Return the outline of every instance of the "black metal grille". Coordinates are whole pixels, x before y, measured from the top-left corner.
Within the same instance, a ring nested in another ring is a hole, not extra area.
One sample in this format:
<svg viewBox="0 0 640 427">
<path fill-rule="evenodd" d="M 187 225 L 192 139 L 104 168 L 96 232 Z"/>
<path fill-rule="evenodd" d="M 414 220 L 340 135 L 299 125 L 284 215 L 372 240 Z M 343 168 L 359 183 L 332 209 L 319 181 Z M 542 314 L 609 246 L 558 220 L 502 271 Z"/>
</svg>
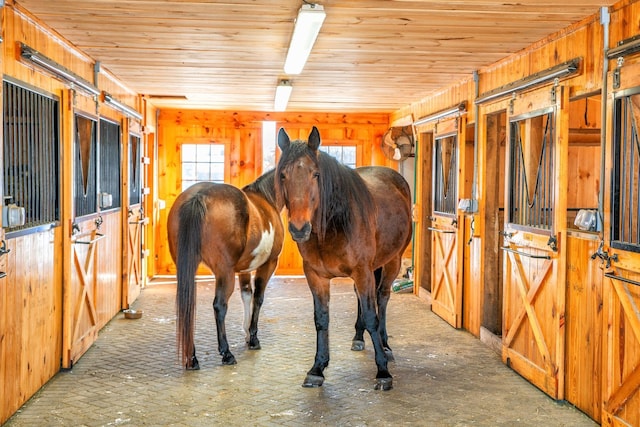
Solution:
<svg viewBox="0 0 640 427">
<path fill-rule="evenodd" d="M 509 223 L 550 231 L 553 225 L 554 189 L 554 181 L 553 144 L 555 133 L 553 122 L 554 116 L 553 111 L 533 117 L 510 122 L 510 148 L 509 171 L 510 180 L 509 199 Z"/>
<path fill-rule="evenodd" d="M 129 146 L 129 201 L 130 205 L 134 205 L 140 203 L 141 197 L 141 138 L 134 135 L 130 135 Z"/>
<path fill-rule="evenodd" d="M 37 92 L 13 82 L 3 81 L 3 105 L 4 127 L 3 158 L 4 184 L 3 188 L 6 204 L 14 203 L 25 208 L 25 224 L 10 229 L 9 231 L 22 230 L 54 223 L 60 220 L 59 170 L 59 103 L 57 98 Z"/>
<path fill-rule="evenodd" d="M 457 189 L 458 185 L 457 160 L 457 154 L 458 148 L 457 135 L 451 135 L 435 139 L 434 161 L 433 194 L 434 194 L 433 207 L 435 213 L 450 215 L 455 215 L 457 206 Z"/>
<path fill-rule="evenodd" d="M 119 124 L 102 119 L 100 121 L 100 156 L 99 160 L 100 168 L 100 192 L 111 194 L 112 198 L 112 203 L 110 207 L 100 207 L 106 209 L 113 208 L 117 208 L 121 206 L 121 151 L 120 136 L 121 132 Z"/>
<path fill-rule="evenodd" d="M 97 161 L 96 138 L 96 121 L 83 115 L 75 114 L 75 121 L 74 162 L 74 199 L 75 217 L 81 217 L 87 215 L 93 214 L 97 212 L 97 175 L 96 171 Z"/>
<path fill-rule="evenodd" d="M 614 110 L 614 139 L 612 193 L 612 204 L 611 243 L 613 247 L 640 252 L 640 140 L 638 134 L 638 127 L 637 118 L 640 113 L 640 94 L 635 93 L 616 99 Z"/>
</svg>

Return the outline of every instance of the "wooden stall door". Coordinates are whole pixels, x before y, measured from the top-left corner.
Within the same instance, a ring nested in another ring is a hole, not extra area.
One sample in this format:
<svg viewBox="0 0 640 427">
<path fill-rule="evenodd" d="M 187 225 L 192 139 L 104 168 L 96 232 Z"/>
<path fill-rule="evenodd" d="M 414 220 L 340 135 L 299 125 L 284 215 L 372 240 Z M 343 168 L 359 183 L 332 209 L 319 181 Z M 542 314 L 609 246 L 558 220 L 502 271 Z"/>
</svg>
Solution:
<svg viewBox="0 0 640 427">
<path fill-rule="evenodd" d="M 123 297 L 124 308 L 128 308 L 136 299 L 140 294 L 143 282 L 142 260 L 143 250 L 143 243 L 142 239 L 143 231 L 143 227 L 149 223 L 148 218 L 144 216 L 143 209 L 129 210 L 128 217 L 127 249 L 128 253 L 127 259 L 128 263 L 127 273 L 128 277 L 127 284 L 124 288 L 125 295 Z"/>
<path fill-rule="evenodd" d="M 124 308 L 128 308 L 138 297 L 142 289 L 144 277 L 142 269 L 142 263 L 144 248 L 144 228 L 149 222 L 144 213 L 143 204 L 143 198 L 146 192 L 144 181 L 145 174 L 144 168 L 149 162 L 147 157 L 143 155 L 144 151 L 143 141 L 140 135 L 141 127 L 138 122 L 129 120 L 129 133 L 126 163 L 128 164 L 126 181 L 127 183 L 127 217 L 123 226 L 125 233 L 124 240 L 126 244 L 124 280 L 122 304 Z"/>
<path fill-rule="evenodd" d="M 564 392 L 564 333 L 566 229 L 566 162 L 568 123 L 562 109 L 568 104 L 568 91 L 560 86 L 545 88 L 516 97 L 512 100 L 508 113 L 507 142 L 507 176 L 505 189 L 504 268 L 503 341 L 502 360 L 554 399 L 562 399 Z"/>
<path fill-rule="evenodd" d="M 62 368 L 69 368 L 84 354 L 97 338 L 100 326 L 97 308 L 96 296 L 98 279 L 97 268 L 97 261 L 98 246 L 104 235 L 99 232 L 93 221 L 88 221 L 77 225 L 80 231 L 71 238 L 71 280 L 65 288 L 64 306 L 63 310 L 64 316 L 63 353 Z"/>
<path fill-rule="evenodd" d="M 606 268 L 603 290 L 604 302 L 603 383 L 602 426 L 640 426 L 640 193 L 638 180 L 640 170 L 640 64 L 629 64 L 612 71 L 609 80 L 608 114 L 607 141 L 611 146 L 612 156 L 607 157 L 607 188 L 605 206 L 611 206 L 610 217 L 605 216 L 604 230 L 608 245 L 609 259 L 602 262 Z"/>
<path fill-rule="evenodd" d="M 464 169 L 464 154 L 465 128 L 464 117 L 457 117 L 439 123 L 436 127 L 433 156 L 434 172 L 432 212 L 430 232 L 432 237 L 431 287 L 432 311 L 456 328 L 462 327 L 463 263 L 464 226 L 463 219 L 458 213 L 457 206 L 459 197 L 464 191 L 464 177 L 460 175 Z"/>
<path fill-rule="evenodd" d="M 413 290 L 420 295 L 424 291 L 431 293 L 431 265 L 432 261 L 431 252 L 432 248 L 431 225 L 429 219 L 432 212 L 431 206 L 432 200 L 431 192 L 433 133 L 429 132 L 421 132 L 419 136 L 416 148 L 416 177 L 415 202 L 413 216 L 415 234 L 414 239 L 415 244 L 414 251 L 414 276 L 418 286 Z"/>
</svg>

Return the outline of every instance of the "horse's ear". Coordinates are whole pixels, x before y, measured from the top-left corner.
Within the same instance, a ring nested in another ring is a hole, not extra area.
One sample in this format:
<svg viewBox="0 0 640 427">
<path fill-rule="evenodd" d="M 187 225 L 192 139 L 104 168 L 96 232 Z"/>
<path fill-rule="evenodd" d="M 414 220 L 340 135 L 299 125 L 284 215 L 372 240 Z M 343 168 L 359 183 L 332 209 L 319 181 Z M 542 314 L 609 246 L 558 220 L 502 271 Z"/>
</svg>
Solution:
<svg viewBox="0 0 640 427">
<path fill-rule="evenodd" d="M 318 129 L 314 126 L 309 136 L 307 144 L 308 144 L 309 148 L 313 150 L 313 151 L 317 151 L 318 147 L 319 147 L 321 142 L 320 135 Z"/>
<path fill-rule="evenodd" d="M 289 148 L 290 144 L 290 139 L 284 128 L 280 128 L 279 132 L 278 133 L 278 145 L 283 152 L 287 150 Z"/>
</svg>

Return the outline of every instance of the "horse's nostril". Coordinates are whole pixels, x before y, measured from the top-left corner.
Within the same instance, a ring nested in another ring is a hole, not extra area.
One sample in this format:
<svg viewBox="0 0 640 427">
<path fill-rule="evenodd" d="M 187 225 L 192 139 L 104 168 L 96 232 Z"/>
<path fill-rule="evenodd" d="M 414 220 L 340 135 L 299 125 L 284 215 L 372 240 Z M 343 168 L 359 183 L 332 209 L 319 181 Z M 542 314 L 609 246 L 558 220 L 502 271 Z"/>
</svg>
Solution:
<svg viewBox="0 0 640 427">
<path fill-rule="evenodd" d="M 309 222 L 305 222 L 301 228 L 297 228 L 293 223 L 289 223 L 289 230 L 294 240 L 298 241 L 302 240 L 306 240 L 309 236 L 311 232 L 311 225 Z"/>
</svg>

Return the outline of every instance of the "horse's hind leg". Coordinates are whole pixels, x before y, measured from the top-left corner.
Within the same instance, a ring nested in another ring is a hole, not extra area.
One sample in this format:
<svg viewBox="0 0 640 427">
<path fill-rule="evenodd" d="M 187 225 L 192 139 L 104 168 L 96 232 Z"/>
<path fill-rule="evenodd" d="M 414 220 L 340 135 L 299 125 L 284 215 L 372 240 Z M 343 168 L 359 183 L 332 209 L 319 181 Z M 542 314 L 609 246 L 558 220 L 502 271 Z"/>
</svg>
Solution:
<svg viewBox="0 0 640 427">
<path fill-rule="evenodd" d="M 365 349 L 364 334 L 365 329 L 364 324 L 362 317 L 362 310 L 360 301 L 358 298 L 357 309 L 357 315 L 355 325 L 355 334 L 352 341 L 351 351 L 362 351 Z M 357 291 L 354 284 L 354 291 L 356 291 L 357 296 Z"/>
<path fill-rule="evenodd" d="M 252 314 L 252 296 L 251 273 L 240 273 L 238 275 L 239 283 L 244 310 L 243 327 L 245 334 L 245 340 L 248 344 L 250 341 L 250 327 Z"/>
<path fill-rule="evenodd" d="M 257 269 L 254 278 L 253 304 L 248 331 L 248 340 L 247 340 L 249 349 L 256 350 L 261 348 L 260 342 L 258 338 L 258 326 L 260 311 L 264 301 L 264 295 L 266 287 L 277 265 L 277 257 L 276 259 L 270 260 Z"/>
<path fill-rule="evenodd" d="M 387 305 L 390 298 L 391 286 L 401 267 L 401 260 L 398 258 L 385 265 L 384 267 L 379 269 L 375 272 L 377 288 L 376 295 L 378 308 L 379 326 L 379 330 L 384 350 L 387 357 L 388 361 L 394 361 L 393 353 L 388 343 L 388 336 L 386 324 Z"/>
<path fill-rule="evenodd" d="M 222 365 L 231 365 L 236 364 L 236 359 L 229 349 L 228 341 L 226 334 L 225 319 L 228 306 L 228 301 L 233 291 L 235 275 L 232 271 L 224 275 L 220 275 L 216 274 L 216 295 L 214 299 L 213 305 L 217 328 L 218 346 L 219 354 L 222 354 Z"/>
<path fill-rule="evenodd" d="M 374 349 L 375 359 L 377 369 L 375 390 L 389 390 L 393 388 L 393 380 L 388 368 L 388 360 L 380 333 L 380 323 L 376 307 L 377 291 L 376 283 L 374 275 L 372 271 L 363 270 L 353 276 L 358 291 L 358 295 L 362 308 L 362 318 L 366 329 L 370 335 Z"/>
</svg>

